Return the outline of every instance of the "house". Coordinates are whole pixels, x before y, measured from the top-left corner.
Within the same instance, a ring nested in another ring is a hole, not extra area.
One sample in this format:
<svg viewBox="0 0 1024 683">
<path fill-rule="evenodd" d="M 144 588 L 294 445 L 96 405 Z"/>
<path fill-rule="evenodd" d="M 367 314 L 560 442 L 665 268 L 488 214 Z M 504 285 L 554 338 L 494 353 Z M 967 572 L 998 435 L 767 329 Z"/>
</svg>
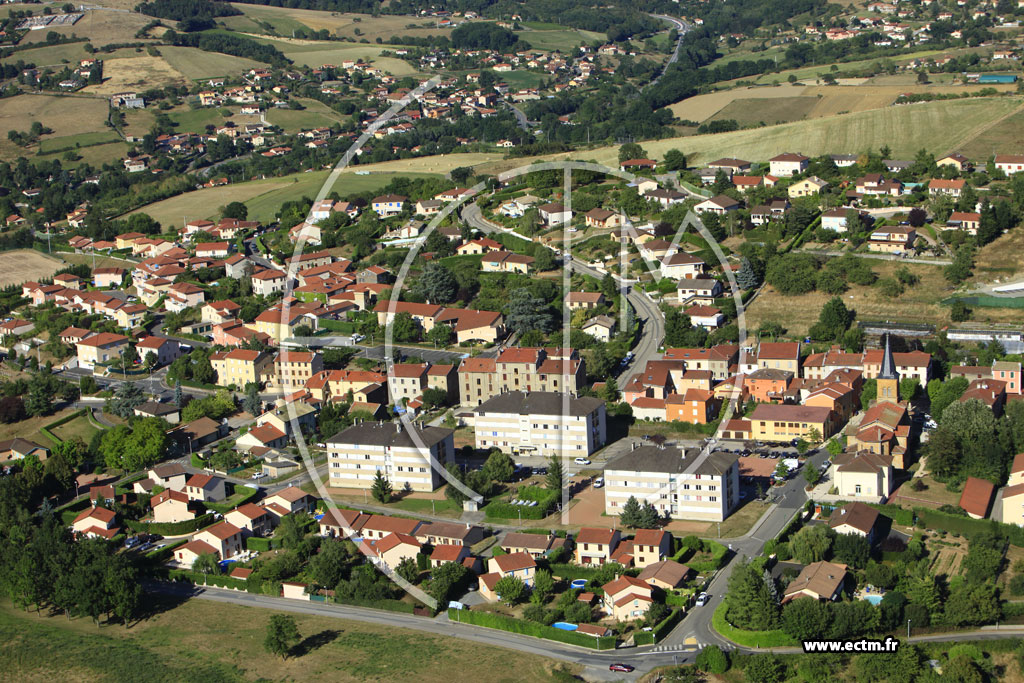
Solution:
<svg viewBox="0 0 1024 683">
<path fill-rule="evenodd" d="M 689 304 L 710 306 L 714 303 L 714 299 L 722 295 L 723 289 L 721 282 L 710 278 L 692 278 L 679 280 L 677 287 L 678 300 L 681 305 Z"/>
<path fill-rule="evenodd" d="M 592 309 L 597 307 L 606 303 L 602 292 L 578 292 L 574 291 L 567 294 L 565 301 L 568 308 L 572 311 L 583 309 Z"/>
<path fill-rule="evenodd" d="M 286 509 L 289 513 L 300 512 L 312 512 L 315 508 L 316 502 L 316 498 L 295 486 L 291 486 L 267 496 L 262 503 L 265 505 L 278 505 Z"/>
<path fill-rule="evenodd" d="M 525 274 L 529 273 L 531 267 L 535 260 L 535 258 L 507 251 L 495 251 L 486 253 L 483 258 L 481 264 L 481 268 L 482 272 L 515 272 Z"/>
<path fill-rule="evenodd" d="M 828 186 L 827 182 L 815 176 L 798 181 L 788 187 L 787 191 L 789 198 L 797 198 L 817 195 Z"/>
<path fill-rule="evenodd" d="M 718 402 L 713 393 L 702 389 L 690 388 L 681 393 L 669 393 L 665 398 L 665 420 L 671 422 L 686 422 L 694 424 L 707 424 L 712 421 L 717 413 Z"/>
<path fill-rule="evenodd" d="M 191 500 L 206 502 L 214 502 L 226 499 L 225 481 L 222 477 L 201 473 L 191 475 L 186 484 L 185 491 Z"/>
<path fill-rule="evenodd" d="M 740 202 L 726 195 L 718 195 L 702 202 L 697 203 L 694 207 L 694 210 L 700 213 L 713 213 L 719 215 L 724 215 L 728 212 L 738 210 L 742 205 Z"/>
<path fill-rule="evenodd" d="M 711 306 L 701 305 L 694 305 L 685 309 L 684 312 L 690 319 L 692 325 L 702 327 L 709 330 L 714 330 L 721 326 L 724 322 L 725 318 L 720 309 Z"/>
<path fill-rule="evenodd" d="M 653 587 L 659 588 L 665 591 L 671 591 L 681 586 L 691 572 L 690 567 L 671 560 L 662 560 L 646 566 L 637 578 L 649 584 Z"/>
<path fill-rule="evenodd" d="M 218 386 L 229 387 L 233 386 L 239 389 L 246 387 L 250 383 L 260 384 L 273 370 L 273 356 L 269 353 L 248 349 L 237 348 L 230 351 L 211 354 L 210 363 L 217 376 L 216 382 Z"/>
<path fill-rule="evenodd" d="M 266 269 L 253 273 L 250 277 L 253 293 L 260 296 L 269 297 L 278 292 L 284 291 L 287 281 L 287 277 L 284 272 L 273 269 Z"/>
<path fill-rule="evenodd" d="M 506 453 L 548 457 L 569 454 L 587 456 L 604 446 L 607 440 L 605 401 L 592 397 L 566 395 L 562 392 L 513 390 L 491 397 L 474 408 L 475 444 L 479 449 L 497 448 Z"/>
<path fill-rule="evenodd" d="M 401 195 L 381 195 L 372 199 L 371 204 L 372 208 L 381 218 L 385 218 L 397 215 L 402 212 L 404 205 L 408 198 Z"/>
<path fill-rule="evenodd" d="M 381 539 L 375 540 L 364 539 L 360 545 L 360 549 L 364 554 L 389 568 L 392 572 L 406 559 L 414 560 L 421 550 L 421 544 L 413 537 L 402 533 L 391 533 Z"/>
<path fill-rule="evenodd" d="M 182 355 L 178 340 L 161 337 L 151 336 L 137 342 L 135 347 L 141 361 L 145 366 L 148 357 L 152 357 L 153 366 L 160 367 L 168 365 Z"/>
<path fill-rule="evenodd" d="M 622 218 L 620 213 L 600 208 L 595 208 L 584 214 L 586 227 L 599 228 L 619 228 L 622 224 Z"/>
<path fill-rule="evenodd" d="M 893 477 L 893 457 L 862 450 L 854 452 L 848 451 L 835 456 L 833 460 L 831 478 L 840 497 L 847 498 L 860 498 L 871 499 L 877 502 L 887 498 L 892 489 Z"/>
<path fill-rule="evenodd" d="M 503 245 L 489 238 L 478 238 L 467 242 L 457 247 L 456 252 L 459 255 L 468 255 L 483 254 L 492 251 L 499 251 L 503 249 Z"/>
<path fill-rule="evenodd" d="M 202 258 L 209 258 L 222 259 L 228 257 L 230 250 L 230 244 L 227 242 L 210 242 L 208 243 L 198 243 L 195 247 L 195 256 Z"/>
<path fill-rule="evenodd" d="M 875 229 L 867 241 L 869 251 L 895 254 L 902 253 L 912 250 L 916 237 L 916 229 L 910 226 L 892 226 Z"/>
<path fill-rule="evenodd" d="M 116 526 L 116 513 L 109 509 L 97 507 L 89 507 L 76 516 L 71 525 L 73 533 L 88 538 L 102 537 L 108 540 L 112 539 L 120 532 L 120 528 Z"/>
<path fill-rule="evenodd" d="M 999 154 L 994 156 L 994 161 L 996 168 L 1000 170 L 1007 175 L 1012 175 L 1019 172 L 1024 171 L 1024 155 Z"/>
<path fill-rule="evenodd" d="M 470 547 L 483 540 L 486 531 L 481 527 L 473 525 L 455 522 L 435 522 L 424 522 L 413 535 L 423 544 L 435 545 L 456 545 Z"/>
<path fill-rule="evenodd" d="M 224 515 L 224 520 L 241 529 L 244 536 L 252 536 L 261 537 L 268 536 L 272 532 L 274 517 L 265 508 L 252 503 L 247 503 L 230 511 Z"/>
<path fill-rule="evenodd" d="M 794 153 L 784 153 L 774 157 L 769 160 L 770 170 L 771 175 L 777 177 L 788 177 L 802 173 L 807 170 L 810 159 L 802 154 Z"/>
<path fill-rule="evenodd" d="M 839 534 L 854 534 L 867 538 L 870 543 L 872 541 L 880 513 L 865 503 L 859 501 L 844 504 L 833 511 L 828 520 L 829 527 Z"/>
<path fill-rule="evenodd" d="M 949 216 L 943 230 L 956 229 L 964 230 L 971 235 L 976 235 L 977 231 L 980 226 L 981 214 L 977 212 L 966 212 L 954 211 Z"/>
<path fill-rule="evenodd" d="M 490 558 L 488 562 L 489 573 L 495 573 L 502 577 L 514 577 L 519 579 L 528 587 L 532 587 L 537 566 L 533 556 L 524 552 L 499 555 Z"/>
<path fill-rule="evenodd" d="M 722 158 L 707 164 L 708 168 L 716 170 L 724 170 L 730 178 L 735 174 L 740 174 L 749 172 L 752 167 L 752 162 L 733 158 Z"/>
<path fill-rule="evenodd" d="M 619 163 L 620 171 L 627 172 L 633 172 L 643 170 L 655 170 L 657 165 L 656 160 L 646 159 L 629 159 Z"/>
<path fill-rule="evenodd" d="M 968 158 L 958 152 L 953 152 L 955 153 L 948 154 L 936 160 L 936 166 L 941 167 L 948 166 L 954 168 L 959 171 L 966 171 L 970 169 L 971 163 Z"/>
<path fill-rule="evenodd" d="M 174 559 L 180 566 L 191 568 L 199 557 L 203 555 L 214 555 L 219 557 L 217 548 L 207 542 L 199 540 L 192 540 L 185 544 L 174 549 Z"/>
<path fill-rule="evenodd" d="M 821 220 L 821 224 L 822 228 L 831 230 L 837 233 L 845 233 L 848 229 L 848 217 L 850 211 L 857 211 L 848 207 L 841 207 L 828 210 L 822 213 Z"/>
<path fill-rule="evenodd" d="M 46 460 L 50 453 L 49 449 L 33 441 L 23 438 L 17 437 L 0 441 L 0 462 L 18 460 L 22 460 L 29 456 L 34 456 L 41 462 Z"/>
<path fill-rule="evenodd" d="M 19 336 L 31 332 L 35 326 L 33 322 L 15 318 L 13 318 L 0 324 L 0 339 L 9 336 Z"/>
<path fill-rule="evenodd" d="M 995 485 L 988 481 L 973 477 L 968 477 L 964 485 L 958 506 L 965 511 L 972 519 L 983 519 L 987 517 L 996 491 Z"/>
<path fill-rule="evenodd" d="M 223 521 L 215 525 L 199 531 L 193 536 L 193 540 L 204 542 L 213 548 L 221 560 L 229 559 L 241 553 L 244 547 L 244 537 L 241 529 L 226 521 Z"/>
<path fill-rule="evenodd" d="M 319 528 L 321 536 L 343 538 L 352 537 L 358 534 L 370 516 L 359 511 L 339 508 L 327 508 L 319 522 Z"/>
<path fill-rule="evenodd" d="M 221 425 L 206 416 L 185 424 L 180 425 L 171 430 L 168 435 L 174 439 L 184 443 L 184 448 L 190 452 L 200 449 L 205 445 L 217 440 L 221 435 Z"/>
<path fill-rule="evenodd" d="M 581 328 L 583 332 L 593 337 L 599 341 L 608 343 L 613 338 L 617 331 L 617 321 L 609 315 L 599 315 L 588 320 Z"/>
<path fill-rule="evenodd" d="M 567 223 L 572 220 L 572 212 L 566 209 L 563 204 L 556 202 L 541 205 L 538 209 L 542 221 L 547 225 L 552 227 Z"/>
<path fill-rule="evenodd" d="M 371 514 L 363 523 L 359 533 L 365 538 L 379 540 L 393 533 L 405 534 L 412 537 L 423 523 L 418 520 Z"/>
<path fill-rule="evenodd" d="M 181 492 L 185 490 L 186 486 L 186 482 L 189 476 L 183 466 L 178 463 L 165 463 L 151 468 L 147 473 L 148 478 L 153 481 L 155 485 L 171 490 Z"/>
<path fill-rule="evenodd" d="M 839 599 L 844 588 L 846 579 L 848 574 L 846 565 L 820 561 L 805 566 L 798 576 L 788 585 L 784 592 L 783 604 L 798 598 L 807 597 L 824 601 L 834 601 Z"/>
<path fill-rule="evenodd" d="M 440 544 L 434 546 L 430 558 L 430 567 L 436 568 L 447 562 L 455 562 L 461 564 L 466 558 L 470 557 L 470 552 L 468 546 L 460 545 Z"/>
<path fill-rule="evenodd" d="M 950 180 L 944 179 L 931 179 L 928 184 L 928 191 L 930 196 L 943 195 L 959 198 L 965 186 L 966 181 L 962 179 L 954 179 Z"/>
<path fill-rule="evenodd" d="M 672 537 L 670 533 L 659 529 L 638 529 L 632 540 L 632 546 L 633 566 L 640 568 L 644 568 L 661 561 L 671 553 Z"/>
<path fill-rule="evenodd" d="M 620 540 L 619 530 L 608 528 L 585 528 L 580 529 L 575 539 L 575 547 L 574 560 L 576 564 L 587 566 L 598 566 L 610 560 Z"/>
<path fill-rule="evenodd" d="M 453 430 L 430 426 L 421 428 L 415 425 L 408 429 L 400 423 L 361 422 L 353 425 L 326 440 L 328 456 L 330 486 L 370 489 L 377 471 L 383 472 L 396 488 L 407 485 L 417 491 L 433 491 L 441 485 L 443 479 L 432 463 L 445 464 L 454 457 Z"/>
<path fill-rule="evenodd" d="M 103 364 L 115 359 L 119 359 L 129 346 L 129 338 L 119 334 L 103 332 L 95 334 L 80 341 L 76 344 L 79 366 L 86 369 L 94 370 L 96 365 Z"/>
<path fill-rule="evenodd" d="M 609 615 L 620 622 L 642 619 L 653 602 L 651 585 L 643 580 L 625 574 L 602 586 L 604 594 L 602 605 L 603 610 Z"/>
<path fill-rule="evenodd" d="M 171 489 L 167 489 L 151 497 L 150 503 L 153 513 L 153 520 L 157 523 L 173 523 L 195 519 L 196 512 L 187 494 Z"/>
<path fill-rule="evenodd" d="M 783 403 L 790 385 L 794 378 L 794 374 L 790 371 L 771 368 L 760 368 L 746 376 L 745 381 L 750 398 L 760 403 Z"/>
<path fill-rule="evenodd" d="M 786 370 L 799 377 L 800 369 L 801 346 L 800 342 L 761 342 L 758 348 L 757 357 L 757 368 L 770 368 Z"/>
<path fill-rule="evenodd" d="M 703 274 L 706 266 L 705 262 L 701 259 L 684 252 L 678 252 L 667 256 L 661 261 L 660 268 L 660 274 L 662 278 L 674 279 L 676 280 L 696 278 Z"/>
<path fill-rule="evenodd" d="M 543 557 L 550 551 L 564 545 L 566 539 L 550 534 L 546 535 L 516 532 L 509 532 L 501 539 L 500 546 L 506 554 L 525 553 L 535 558 Z"/>
</svg>

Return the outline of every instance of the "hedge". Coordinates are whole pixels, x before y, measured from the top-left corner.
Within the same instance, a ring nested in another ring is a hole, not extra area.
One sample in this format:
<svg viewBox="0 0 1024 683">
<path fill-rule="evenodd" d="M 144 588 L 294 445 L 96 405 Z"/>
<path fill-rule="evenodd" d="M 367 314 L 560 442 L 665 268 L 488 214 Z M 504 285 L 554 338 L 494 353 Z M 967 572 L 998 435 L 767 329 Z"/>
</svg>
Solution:
<svg viewBox="0 0 1024 683">
<path fill-rule="evenodd" d="M 914 520 L 914 511 L 892 504 L 872 504 L 868 503 L 869 507 L 890 518 L 896 524 L 903 526 L 913 526 Z M 825 508 L 837 509 L 849 504 L 845 501 L 840 501 L 823 506 Z"/>
<path fill-rule="evenodd" d="M 188 542 L 188 539 L 180 539 L 162 547 L 149 552 L 144 556 L 148 559 L 158 563 L 162 563 L 170 559 L 173 555 L 174 549 Z"/>
<path fill-rule="evenodd" d="M 201 573 L 188 570 L 174 569 L 168 572 L 169 579 L 179 581 L 184 580 L 199 585 L 206 585 L 243 590 L 248 590 L 248 581 L 224 575 L 213 574 L 207 575 Z"/>
<path fill-rule="evenodd" d="M 642 631 L 634 634 L 634 642 L 636 646 L 654 644 L 660 641 L 671 632 L 672 628 L 682 619 L 685 613 L 682 609 L 674 609 L 663 621 L 659 623 L 650 631 Z"/>
<path fill-rule="evenodd" d="M 86 414 L 87 409 L 81 409 L 41 427 L 39 431 L 52 440 L 56 444 L 60 444 L 63 442 L 60 438 L 53 434 L 50 430 L 65 424 Z"/>
<path fill-rule="evenodd" d="M 789 646 L 795 646 L 799 644 L 794 638 L 780 629 L 765 631 L 751 631 L 737 628 L 730 624 L 725 617 L 726 604 L 723 600 L 714 611 L 712 619 L 712 628 L 721 636 L 739 645 L 747 647 L 765 648 Z"/>
<path fill-rule="evenodd" d="M 246 549 L 259 552 L 267 552 L 276 546 L 274 539 L 251 536 L 246 539 Z"/>
<path fill-rule="evenodd" d="M 88 497 L 84 497 L 83 499 L 69 504 L 60 510 L 62 521 L 65 525 L 71 525 L 79 513 L 91 506 L 91 503 Z"/>
<path fill-rule="evenodd" d="M 395 612 L 414 613 L 415 607 L 413 604 L 393 599 L 382 599 L 376 600 L 356 598 L 340 598 L 335 596 L 334 601 L 339 604 L 377 609 L 381 609 Z"/>
<path fill-rule="evenodd" d="M 695 562 L 691 560 L 686 563 L 689 567 L 700 574 L 708 574 L 720 568 L 724 563 L 728 551 L 727 547 L 713 540 L 703 540 L 704 547 L 710 546 L 711 557 L 709 559 Z"/>
<path fill-rule="evenodd" d="M 575 645 L 600 650 L 614 649 L 617 639 L 613 636 L 607 636 L 598 638 L 573 631 L 566 631 L 534 622 L 516 619 L 493 613 L 468 610 L 448 609 L 449 622 L 463 623 L 506 631 Z"/>
<path fill-rule="evenodd" d="M 161 523 L 153 522 L 149 523 L 129 520 L 125 520 L 125 525 L 136 532 L 140 532 L 158 534 L 162 536 L 179 536 L 193 532 L 210 525 L 215 521 L 213 513 L 207 513 L 194 519 L 170 523 Z"/>
<path fill-rule="evenodd" d="M 574 579 L 582 579 L 591 580 L 598 574 L 598 568 L 586 567 L 568 563 L 555 563 L 548 566 L 553 575 L 569 580 Z"/>
<path fill-rule="evenodd" d="M 519 505 L 514 505 L 509 502 L 499 501 L 493 501 L 483 508 L 487 517 L 503 519 L 515 519 L 519 518 L 530 519 L 542 519 L 547 516 L 556 503 L 558 496 L 558 491 L 549 491 L 536 486 L 527 486 L 520 489 L 518 496 L 520 499 L 537 501 L 538 505 L 534 507 Z"/>
</svg>

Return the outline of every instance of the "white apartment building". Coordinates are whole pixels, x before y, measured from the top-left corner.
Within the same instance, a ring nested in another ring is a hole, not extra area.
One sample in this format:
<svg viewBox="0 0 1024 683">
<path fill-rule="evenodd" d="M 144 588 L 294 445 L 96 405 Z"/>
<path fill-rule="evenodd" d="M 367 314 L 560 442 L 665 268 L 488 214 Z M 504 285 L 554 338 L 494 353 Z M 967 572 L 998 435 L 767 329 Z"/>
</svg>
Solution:
<svg viewBox="0 0 1024 683">
<path fill-rule="evenodd" d="M 640 503 L 649 502 L 662 514 L 667 514 L 674 519 L 710 521 L 723 521 L 739 503 L 739 477 L 738 456 L 716 451 L 704 454 L 698 449 L 685 450 L 672 446 L 635 446 L 633 449 L 608 462 L 605 469 L 605 512 L 610 515 L 618 515 L 630 496 L 635 496 Z"/>
<path fill-rule="evenodd" d="M 407 482 L 414 491 L 433 491 L 444 482 L 439 470 L 454 458 L 453 430 L 437 427 L 415 427 L 408 431 L 401 422 L 362 422 L 345 429 L 327 440 L 329 472 L 329 486 L 336 487 L 370 489 L 377 472 L 382 471 L 396 492 L 403 489 Z M 436 468 L 431 466 L 432 459 L 436 464 Z"/>
<path fill-rule="evenodd" d="M 481 449 L 496 447 L 506 453 L 524 455 L 581 457 L 589 455 L 605 445 L 607 439 L 605 403 L 595 397 L 578 397 L 560 392 L 534 391 L 509 391 L 489 399 L 474 409 L 475 446 Z"/>
</svg>

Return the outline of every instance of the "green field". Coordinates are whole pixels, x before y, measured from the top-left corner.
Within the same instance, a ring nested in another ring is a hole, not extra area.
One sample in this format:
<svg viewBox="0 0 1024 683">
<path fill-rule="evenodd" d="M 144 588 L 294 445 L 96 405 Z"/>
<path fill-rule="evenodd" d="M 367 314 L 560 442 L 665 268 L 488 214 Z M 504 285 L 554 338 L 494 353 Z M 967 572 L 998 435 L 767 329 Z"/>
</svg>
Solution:
<svg viewBox="0 0 1024 683">
<path fill-rule="evenodd" d="M 63 161 L 63 152 L 35 156 L 33 160 L 46 161 L 60 159 L 63 167 L 75 167 L 86 163 L 98 168 L 107 163 L 115 163 L 126 156 L 130 148 L 129 144 L 122 142 L 109 143 L 80 148 L 75 150 L 76 154 L 82 158 L 75 161 Z"/>
<path fill-rule="evenodd" d="M 92 438 L 99 430 L 91 424 L 86 416 L 81 416 L 69 422 L 54 428 L 51 431 L 59 438 L 64 441 L 77 437 L 87 444 L 89 444 Z"/>
<path fill-rule="evenodd" d="M 28 49 L 17 53 L 15 59 L 19 59 L 41 66 L 56 65 L 67 62 L 76 62 L 89 56 L 82 47 L 86 44 L 82 42 Z"/>
<path fill-rule="evenodd" d="M 959 146 L 960 152 L 972 159 L 983 160 L 994 154 L 1003 153 L 1019 154 L 1024 152 L 1024 111 L 1019 111 L 1012 114 L 992 127 L 982 131 Z"/>
<path fill-rule="evenodd" d="M 781 71 L 777 73 L 765 74 L 757 78 L 755 82 L 763 84 L 776 82 L 781 83 L 786 82 L 789 76 L 793 75 L 799 80 L 816 78 L 826 73 L 832 72 L 832 63 Z M 847 62 L 839 62 L 835 63 L 840 72 L 853 72 L 870 67 L 884 58 L 873 58 L 864 60 Z M 946 53 L 941 50 L 923 50 L 894 57 L 886 58 L 898 63 L 906 63 L 914 59 L 927 57 Z"/>
<path fill-rule="evenodd" d="M 188 109 L 170 113 L 169 118 L 177 124 L 176 132 L 181 133 L 187 132 L 196 133 L 204 133 L 207 125 L 221 125 L 231 117 L 222 116 L 221 109 L 208 108 Z"/>
<path fill-rule="evenodd" d="M 233 201 L 245 202 L 249 210 L 249 219 L 267 222 L 273 221 L 283 202 L 307 196 L 313 199 L 329 175 L 329 171 L 306 172 L 284 177 L 254 181 L 198 190 L 164 200 L 141 208 L 136 212 L 147 213 L 164 227 L 182 225 L 184 220 L 219 217 L 219 208 Z M 346 173 L 341 175 L 333 189 L 341 194 L 378 190 L 387 185 L 398 173 L 377 173 L 365 176 Z M 403 177 L 425 177 L 432 174 L 416 173 L 401 173 Z"/>
<path fill-rule="evenodd" d="M 516 36 L 529 43 L 534 49 L 545 50 L 564 50 L 568 48 L 574 48 L 585 43 L 591 43 L 595 41 L 603 42 L 607 39 L 604 34 L 588 31 L 567 28 L 551 24 L 546 26 L 552 27 L 539 30 L 531 29 L 516 32 Z"/>
<path fill-rule="evenodd" d="M 544 74 L 522 70 L 498 74 L 500 79 L 508 84 L 511 88 L 516 89 L 533 88 L 537 87 L 545 78 Z"/>
<path fill-rule="evenodd" d="M 327 42 L 321 41 L 311 41 L 293 42 L 268 38 L 253 38 L 258 41 L 276 47 L 297 65 L 316 67 L 326 64 L 340 65 L 344 60 L 351 59 L 370 61 L 374 66 L 398 76 L 409 75 L 419 73 L 410 63 L 396 57 L 380 57 L 381 51 L 393 51 L 401 47 L 384 44 L 365 44 L 336 41 Z"/>
<path fill-rule="evenodd" d="M 179 604 L 161 596 L 144 595 L 141 603 L 152 615 L 126 628 L 120 625 L 95 626 L 89 618 L 42 617 L 4 604 L 0 609 L 0 635 L 7 644 L 0 653 L 0 662 L 5 680 L 16 681 L 198 681 L 210 682 L 310 680 L 351 681 L 416 680 L 428 683 L 448 682 L 453 669 L 476 679 L 500 682 L 551 680 L 555 660 L 496 647 L 481 648 L 477 643 L 407 629 L 381 626 L 327 616 L 293 615 L 302 640 L 287 659 L 266 652 L 263 643 L 272 610 L 196 599 Z"/>
<path fill-rule="evenodd" d="M 92 133 L 83 133 L 77 135 L 47 138 L 40 141 L 39 146 L 39 154 L 47 154 L 55 151 L 78 147 L 84 147 L 120 141 L 118 134 L 109 128 Z"/>
<path fill-rule="evenodd" d="M 160 51 L 162 55 L 169 64 L 188 78 L 193 80 L 224 76 L 236 76 L 243 72 L 253 68 L 259 68 L 266 65 L 260 61 L 213 52 L 202 51 L 196 48 L 169 46 L 161 46 Z"/>
<path fill-rule="evenodd" d="M 294 98 L 306 108 L 302 110 L 282 109 L 273 108 L 267 111 L 266 115 L 267 121 L 284 129 L 286 133 L 294 133 L 300 130 L 323 126 L 329 127 L 335 123 L 342 123 L 346 121 L 346 117 L 336 112 L 324 103 L 314 100 L 299 98 Z"/>
<path fill-rule="evenodd" d="M 226 17 L 222 19 L 223 23 L 231 29 L 246 32 L 264 32 L 259 24 L 269 24 L 277 34 L 291 36 L 295 30 L 307 30 L 307 26 L 279 9 L 275 8 L 247 5 L 239 5 L 238 8 L 245 13 L 240 16 Z"/>
</svg>

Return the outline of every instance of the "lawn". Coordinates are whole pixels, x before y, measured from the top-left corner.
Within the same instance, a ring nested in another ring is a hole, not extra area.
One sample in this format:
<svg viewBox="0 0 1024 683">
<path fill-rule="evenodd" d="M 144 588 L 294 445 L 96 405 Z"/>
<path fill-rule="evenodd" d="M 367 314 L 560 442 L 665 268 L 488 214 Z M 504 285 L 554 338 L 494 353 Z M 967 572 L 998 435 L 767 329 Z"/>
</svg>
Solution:
<svg viewBox="0 0 1024 683">
<path fill-rule="evenodd" d="M 80 438 L 84 443 L 89 444 L 96 433 L 101 431 L 92 425 L 87 417 L 83 415 L 69 422 L 49 430 L 62 441 L 66 441 L 75 437 Z"/>
<path fill-rule="evenodd" d="M 389 504 L 388 507 L 407 512 L 419 514 L 432 514 L 440 516 L 448 516 L 457 517 L 461 516 L 462 510 L 461 506 L 454 503 L 447 499 L 434 500 L 419 498 L 406 498 Z"/>
<path fill-rule="evenodd" d="M 176 606 L 164 600 L 147 598 L 144 603 L 153 607 L 156 614 L 128 629 L 118 626 L 95 627 L 89 619 L 66 620 L 63 616 L 40 618 L 5 605 L 0 610 L 0 633 L 8 644 L 0 658 L 7 680 L 178 681 L 324 680 L 349 681 L 416 679 L 420 681 L 449 681 L 453 670 L 475 678 L 499 681 L 549 681 L 555 660 L 498 648 L 483 648 L 472 642 L 441 637 L 407 629 L 385 627 L 323 616 L 293 615 L 302 639 L 298 648 L 303 654 L 283 659 L 265 652 L 263 641 L 272 610 L 195 600 Z"/>
<path fill-rule="evenodd" d="M 264 67 L 264 63 L 251 59 L 213 52 L 202 51 L 196 48 L 173 46 L 160 46 L 160 51 L 166 61 L 175 69 L 190 79 L 208 79 L 214 77 L 232 75 L 254 68 Z"/>
<path fill-rule="evenodd" d="M 31 440 L 43 446 L 50 447 L 54 445 L 51 440 L 38 430 L 43 427 L 75 412 L 71 407 L 48 416 L 30 417 L 9 425 L 4 425 L 2 432 L 5 439 L 20 437 Z"/>
<path fill-rule="evenodd" d="M 712 626 L 720 635 L 742 646 L 762 648 L 793 646 L 798 644 L 796 640 L 781 630 L 761 631 L 749 631 L 737 628 L 728 623 L 725 617 L 726 603 L 722 602 L 715 610 L 712 620 Z"/>
<path fill-rule="evenodd" d="M 84 147 L 114 142 L 118 142 L 122 139 L 111 129 L 69 136 L 55 137 L 48 137 L 39 141 L 39 154 L 47 154 L 62 151 L 69 148 Z"/>
<path fill-rule="evenodd" d="M 716 533 L 720 533 L 722 538 L 734 538 L 746 535 L 769 507 L 768 503 L 749 500 L 741 503 L 741 507 L 736 510 L 717 528 L 711 528 Z"/>
</svg>

